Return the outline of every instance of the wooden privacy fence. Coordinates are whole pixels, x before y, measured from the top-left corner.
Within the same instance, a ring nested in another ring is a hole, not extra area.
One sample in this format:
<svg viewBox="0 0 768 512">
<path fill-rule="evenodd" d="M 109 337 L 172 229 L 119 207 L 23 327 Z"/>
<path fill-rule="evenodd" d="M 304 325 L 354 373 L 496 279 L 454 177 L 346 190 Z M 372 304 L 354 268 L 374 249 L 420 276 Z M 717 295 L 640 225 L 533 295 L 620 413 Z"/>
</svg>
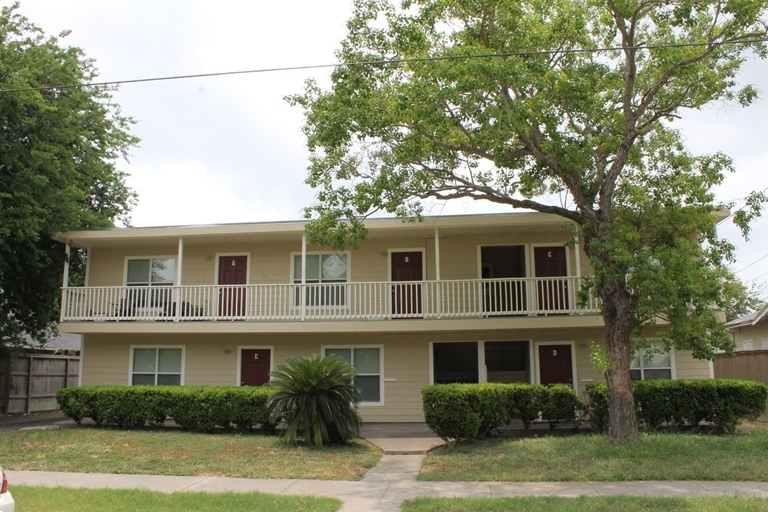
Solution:
<svg viewBox="0 0 768 512">
<path fill-rule="evenodd" d="M 54 410 L 58 408 L 55 396 L 60 388 L 77 386 L 80 368 L 80 355 L 40 354 L 25 354 L 17 356 L 0 355 L 0 410 L 4 413 L 27 413 L 41 411 Z"/>
<path fill-rule="evenodd" d="M 768 384 L 768 350 L 736 351 L 732 357 L 725 354 L 717 354 L 713 363 L 715 378 L 728 378 L 754 380 Z"/>
</svg>

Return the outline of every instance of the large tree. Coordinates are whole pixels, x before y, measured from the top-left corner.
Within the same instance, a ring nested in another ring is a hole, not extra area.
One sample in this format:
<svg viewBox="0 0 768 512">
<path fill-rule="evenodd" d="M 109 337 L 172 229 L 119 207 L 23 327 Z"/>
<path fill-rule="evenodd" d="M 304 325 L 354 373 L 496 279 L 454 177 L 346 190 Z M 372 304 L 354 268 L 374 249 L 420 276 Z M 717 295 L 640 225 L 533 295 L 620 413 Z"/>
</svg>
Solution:
<svg viewBox="0 0 768 512">
<path fill-rule="evenodd" d="M 750 104 L 757 95 L 753 87 L 736 88 L 735 77 L 750 53 L 765 56 L 765 0 L 404 0 L 398 7 L 385 0 L 358 0 L 338 56 L 343 64 L 332 73 L 332 89 L 325 92 L 310 80 L 304 93 L 288 99 L 304 108 L 311 161 L 307 182 L 317 189 L 318 202 L 307 210 L 311 240 L 333 246 L 353 245 L 366 234 L 362 221 L 375 211 L 393 212 L 407 219 L 421 216 L 424 199 L 441 200 L 469 198 L 559 215 L 572 222 L 596 273 L 584 291 L 601 298 L 607 356 L 611 441 L 624 442 L 638 437 L 628 364 L 634 344 L 649 327 L 664 326 L 653 335 L 673 347 L 690 350 L 699 358 L 711 358 L 715 349 L 730 350 L 732 344 L 713 308 L 725 305 L 721 291 L 731 277 L 725 265 L 732 254 L 732 245 L 716 237 L 715 224 L 719 208 L 712 191 L 732 169 L 732 161 L 723 154 L 695 156 L 688 151 L 680 134 L 668 123 L 685 112 L 719 100 Z M 760 211 L 764 197 L 757 194 L 734 217 L 742 226 Z"/>
<path fill-rule="evenodd" d="M 18 4 L 0 10 L 0 346 L 13 347 L 24 343 L 24 333 L 39 341 L 45 342 L 57 320 L 65 247 L 51 238 L 54 233 L 76 228 L 111 227 L 117 219 L 125 221 L 136 196 L 125 184 L 125 174 L 116 169 L 116 163 L 137 140 L 128 130 L 132 120 L 122 115 L 105 88 L 88 86 L 98 74 L 93 62 L 79 48 L 63 46 L 58 38 L 49 36 L 18 13 Z"/>
</svg>

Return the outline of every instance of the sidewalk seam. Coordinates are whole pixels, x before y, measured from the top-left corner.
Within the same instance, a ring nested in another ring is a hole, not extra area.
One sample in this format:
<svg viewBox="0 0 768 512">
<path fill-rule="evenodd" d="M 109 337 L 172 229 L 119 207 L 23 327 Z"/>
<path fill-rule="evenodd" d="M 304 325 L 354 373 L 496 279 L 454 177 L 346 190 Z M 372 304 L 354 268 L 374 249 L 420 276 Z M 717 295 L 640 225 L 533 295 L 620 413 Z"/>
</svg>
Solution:
<svg viewBox="0 0 768 512">
<path fill-rule="evenodd" d="M 179 492 L 183 492 L 190 488 L 191 487 L 199 484 L 211 478 L 212 477 L 201 477 L 201 479 L 177 490 L 173 493 Z"/>
</svg>

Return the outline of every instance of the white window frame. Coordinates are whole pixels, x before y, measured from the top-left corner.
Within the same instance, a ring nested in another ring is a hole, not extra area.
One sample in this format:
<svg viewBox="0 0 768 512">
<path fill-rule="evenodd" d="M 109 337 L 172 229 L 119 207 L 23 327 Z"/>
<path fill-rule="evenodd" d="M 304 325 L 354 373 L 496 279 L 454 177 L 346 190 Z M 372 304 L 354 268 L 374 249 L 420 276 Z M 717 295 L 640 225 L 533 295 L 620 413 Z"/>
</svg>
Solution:
<svg viewBox="0 0 768 512">
<path fill-rule="evenodd" d="M 368 401 L 361 401 L 360 406 L 385 406 L 385 391 L 384 362 L 384 345 L 380 344 L 372 345 L 360 345 L 354 344 L 352 345 L 321 345 L 321 351 L 324 357 L 328 349 L 347 349 L 351 350 L 351 358 L 353 362 L 352 366 L 354 367 L 354 349 L 379 349 L 379 373 L 380 399 L 378 402 Z M 361 376 L 373 376 L 377 374 L 359 374 Z"/>
<path fill-rule="evenodd" d="M 319 285 L 338 286 L 343 287 L 344 291 L 344 303 L 339 305 L 327 304 L 297 304 L 294 298 L 294 294 L 296 289 L 292 292 L 290 302 L 291 309 L 296 310 L 303 307 L 310 308 L 335 309 L 349 309 L 349 305 L 351 276 L 351 251 L 314 251 L 305 253 L 307 257 L 314 256 L 319 256 L 319 270 L 320 274 L 317 282 L 309 282 L 304 276 L 304 284 L 309 284 L 318 285 L 317 288 L 322 289 Z M 344 255 L 346 259 L 346 281 L 332 281 L 324 283 L 322 280 L 322 255 Z M 301 278 L 297 281 L 295 277 L 296 269 L 296 255 L 301 261 L 302 252 L 290 252 L 290 272 L 289 281 L 293 287 L 302 285 Z"/>
<path fill-rule="evenodd" d="M 186 345 L 130 345 L 129 350 L 129 358 L 130 362 L 129 366 L 128 383 L 129 386 L 133 385 L 134 365 L 134 353 L 135 349 L 153 349 L 157 350 L 162 349 L 181 349 L 181 355 L 180 380 L 180 386 L 185 385 L 185 373 L 186 351 Z M 157 374 L 158 354 L 156 351 L 155 363 L 155 384 L 157 381 Z M 138 372 L 142 374 L 149 374 L 146 372 Z"/>
<path fill-rule="evenodd" d="M 176 285 L 177 271 L 176 265 L 178 264 L 178 255 L 154 255 L 150 256 L 131 256 L 125 257 L 123 277 L 123 286 L 144 286 L 153 287 L 174 286 Z M 174 269 L 173 282 L 169 284 L 157 284 L 153 285 L 151 281 L 145 285 L 132 285 L 127 282 L 128 273 L 128 267 L 129 261 L 145 260 L 149 260 L 150 264 L 150 273 L 151 271 L 151 262 L 155 259 L 170 259 L 174 260 Z"/>
<path fill-rule="evenodd" d="M 167 309 L 171 303 L 175 302 L 176 293 L 174 289 L 178 275 L 178 255 L 152 255 L 148 256 L 126 256 L 124 262 L 123 282 L 124 290 L 124 299 L 130 304 L 126 306 L 133 313 L 127 316 L 137 315 L 142 318 L 154 318 L 160 316 L 165 316 Z M 173 280 L 170 284 L 166 283 L 160 284 L 152 284 L 151 277 L 152 259 L 169 259 L 174 261 L 174 267 Z M 150 270 L 150 281 L 145 284 L 129 284 L 127 280 L 129 261 L 149 260 Z M 159 296 L 161 301 L 160 305 L 156 304 Z M 154 293 L 155 288 L 158 292 Z"/>
<path fill-rule="evenodd" d="M 485 363 L 485 357 L 486 343 L 501 341 L 524 342 L 528 342 L 529 358 L 529 383 L 533 384 L 538 377 L 538 371 L 535 367 L 537 360 L 534 355 L 535 343 L 533 339 L 529 338 L 514 339 L 505 338 L 501 339 L 472 340 L 470 339 L 458 340 L 445 340 L 429 341 L 428 346 L 429 378 L 429 384 L 435 384 L 434 351 L 434 343 L 466 343 L 470 342 L 477 343 L 478 357 L 478 383 L 488 383 L 487 371 L 487 367 Z M 550 343 L 564 344 L 567 342 L 551 342 Z M 572 363 L 574 357 L 572 350 Z"/>
<path fill-rule="evenodd" d="M 670 380 L 676 380 L 675 361 L 675 353 L 674 349 L 670 347 L 668 351 L 670 356 L 670 367 L 650 367 L 646 369 L 651 370 L 664 370 L 669 368 L 670 372 Z M 630 372 L 633 370 L 641 370 L 641 380 L 645 381 L 645 372 L 646 368 L 644 366 L 645 348 L 640 348 L 636 350 L 640 356 L 640 361 L 641 367 L 639 368 L 632 366 L 632 362 L 630 359 Z M 654 349 L 653 346 L 648 348 Z"/>
</svg>

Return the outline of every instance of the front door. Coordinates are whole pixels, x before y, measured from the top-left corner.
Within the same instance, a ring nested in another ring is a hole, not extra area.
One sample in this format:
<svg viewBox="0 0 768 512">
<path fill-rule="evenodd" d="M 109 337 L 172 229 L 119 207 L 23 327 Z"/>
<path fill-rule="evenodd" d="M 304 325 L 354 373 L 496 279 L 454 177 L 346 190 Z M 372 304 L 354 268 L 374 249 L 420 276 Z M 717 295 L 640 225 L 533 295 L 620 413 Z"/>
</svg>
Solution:
<svg viewBox="0 0 768 512">
<path fill-rule="evenodd" d="M 271 351 L 268 349 L 243 349 L 241 352 L 241 386 L 261 386 L 269 382 L 270 378 L 271 358 Z"/>
<path fill-rule="evenodd" d="M 571 345 L 566 344 L 564 345 L 538 345 L 539 367 L 540 383 L 544 385 L 558 383 L 573 384 L 573 371 L 571 349 Z"/>
<path fill-rule="evenodd" d="M 534 247 L 535 272 L 537 283 L 537 298 L 538 310 L 542 312 L 554 311 L 566 313 L 569 309 L 568 288 L 567 279 L 561 279 L 567 276 L 567 254 L 565 246 L 554 246 L 550 247 Z"/>
<path fill-rule="evenodd" d="M 419 318 L 422 314 L 422 303 L 421 282 L 423 278 L 422 254 L 419 250 L 411 252 L 391 252 L 391 281 L 396 282 L 392 286 L 392 309 L 393 317 Z"/>
<path fill-rule="evenodd" d="M 245 295 L 246 291 L 244 287 L 234 286 L 237 285 L 245 285 L 247 282 L 247 256 L 222 256 L 219 260 L 219 267 L 218 284 L 222 286 L 219 290 L 219 317 L 243 317 L 245 314 Z"/>
</svg>

